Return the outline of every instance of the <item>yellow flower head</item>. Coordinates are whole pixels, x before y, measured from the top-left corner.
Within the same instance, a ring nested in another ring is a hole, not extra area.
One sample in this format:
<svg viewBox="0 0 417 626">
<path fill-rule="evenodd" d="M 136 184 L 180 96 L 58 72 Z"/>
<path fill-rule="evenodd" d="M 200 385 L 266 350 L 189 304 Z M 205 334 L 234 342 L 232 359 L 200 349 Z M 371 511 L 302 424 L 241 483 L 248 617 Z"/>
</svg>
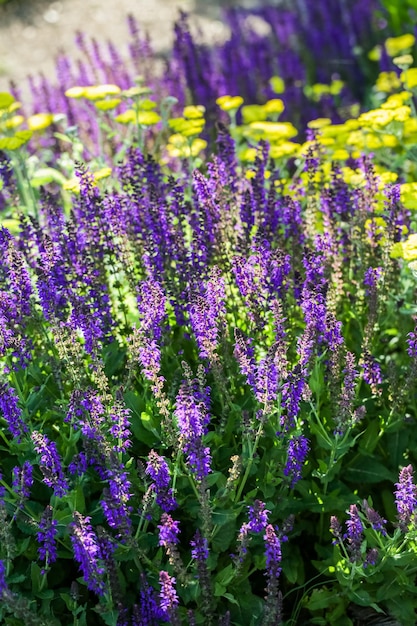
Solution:
<svg viewBox="0 0 417 626">
<path fill-rule="evenodd" d="M 269 154 L 272 159 L 278 159 L 292 156 L 298 153 L 300 148 L 300 144 L 292 142 L 287 141 L 279 145 L 272 145 L 270 149 L 270 154 Z"/>
<path fill-rule="evenodd" d="M 264 137 L 268 140 L 272 141 L 289 139 L 297 135 L 298 133 L 297 129 L 289 122 L 280 122 L 260 121 L 258 122 L 252 122 L 244 134 L 248 135 L 255 138 L 262 138 Z"/>
<path fill-rule="evenodd" d="M 406 91 L 395 94 L 390 95 L 384 103 L 382 103 L 380 108 L 385 109 L 397 109 L 403 106 L 404 103 L 410 99 L 411 95 L 409 92 Z"/>
<path fill-rule="evenodd" d="M 417 258 L 417 233 L 413 233 L 403 242 L 399 242 L 394 244 L 391 248 L 390 254 L 391 258 L 402 258 L 407 261 L 415 261 Z"/>
<path fill-rule="evenodd" d="M 412 65 L 413 61 L 413 56 L 409 54 L 405 54 L 395 57 L 393 60 L 394 65 L 404 70 L 405 69 Z"/>
<path fill-rule="evenodd" d="M 405 208 L 411 210 L 417 210 L 417 181 L 412 183 L 405 183 L 400 186 L 400 193 L 401 201 Z"/>
<path fill-rule="evenodd" d="M 279 94 L 283 93 L 285 90 L 285 85 L 284 81 L 281 77 L 277 76 L 275 76 L 270 79 L 270 83 L 271 89 L 275 92 L 273 93 Z"/>
<path fill-rule="evenodd" d="M 388 38 L 385 43 L 385 47 L 388 55 L 392 57 L 395 57 L 404 52 L 409 50 L 413 46 L 415 42 L 415 38 L 413 34 L 408 33 L 400 36 L 392 38 Z"/>
<path fill-rule="evenodd" d="M 241 96 L 235 96 L 225 95 L 217 98 L 216 102 L 221 109 L 225 111 L 233 111 L 238 109 L 242 105 L 244 100 Z"/>
<path fill-rule="evenodd" d="M 198 119 L 203 117 L 206 109 L 203 105 L 189 105 L 191 106 L 186 106 L 183 110 L 183 115 L 185 119 Z"/>
<path fill-rule="evenodd" d="M 389 124 L 394 118 L 394 111 L 380 108 L 371 110 L 360 115 L 358 119 L 361 124 L 366 127 L 372 128 L 376 126 L 383 127 Z"/>
<path fill-rule="evenodd" d="M 390 93 L 401 87 L 401 82 L 398 76 L 393 70 L 389 72 L 381 72 L 378 76 L 375 86 L 376 90 L 383 93 Z"/>
<path fill-rule="evenodd" d="M 406 87 L 408 89 L 412 89 L 416 87 L 417 85 L 417 68 L 409 68 L 401 73 L 401 79 Z"/>
<path fill-rule="evenodd" d="M 200 152 L 206 148 L 207 142 L 200 138 L 193 139 L 191 143 L 181 134 L 173 134 L 169 139 L 167 146 L 167 151 L 170 156 L 176 158 L 178 157 L 183 158 L 196 157 Z"/>
<path fill-rule="evenodd" d="M 154 111 L 145 111 L 130 109 L 114 117 L 115 121 L 123 124 L 136 123 L 142 126 L 151 126 L 159 122 L 162 118 Z"/>
<path fill-rule="evenodd" d="M 313 129 L 321 129 L 330 125 L 331 125 L 331 119 L 329 118 L 319 118 L 312 120 L 307 124 L 308 128 Z"/>
<path fill-rule="evenodd" d="M 44 129 L 48 127 L 53 123 L 54 119 L 53 114 L 49 113 L 40 113 L 30 116 L 27 120 L 27 124 L 29 129 L 33 131 L 39 131 Z"/>
<path fill-rule="evenodd" d="M 267 101 L 264 106 L 264 110 L 269 114 L 279 114 L 283 112 L 285 108 L 284 102 L 280 99 L 276 98 Z"/>
</svg>

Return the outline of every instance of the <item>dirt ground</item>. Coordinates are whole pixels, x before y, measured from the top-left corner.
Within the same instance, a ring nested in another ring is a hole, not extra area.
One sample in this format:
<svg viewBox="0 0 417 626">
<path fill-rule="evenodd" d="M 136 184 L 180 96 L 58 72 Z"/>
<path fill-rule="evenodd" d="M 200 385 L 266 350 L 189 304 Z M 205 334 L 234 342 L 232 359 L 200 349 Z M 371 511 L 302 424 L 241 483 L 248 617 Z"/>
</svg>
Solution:
<svg viewBox="0 0 417 626">
<path fill-rule="evenodd" d="M 201 29 L 204 37 L 211 41 L 222 40 L 227 36 L 227 30 L 221 20 L 221 8 L 229 5 L 250 6 L 257 4 L 256 0 L 248 0 L 235 3 L 231 0 L 68 0 L 11 0 L 5 5 L 0 5 L 0 91 L 7 91 L 10 79 L 22 85 L 26 76 L 42 71 L 47 75 L 53 72 L 54 65 L 53 60 L 60 49 L 72 55 L 79 55 L 75 45 L 75 32 L 80 30 L 99 39 L 110 39 L 117 44 L 122 54 L 127 50 L 126 42 L 128 35 L 126 16 L 130 13 L 135 16 L 143 30 L 148 32 L 155 51 L 161 54 L 168 52 L 172 42 L 173 24 L 178 17 L 180 9 L 193 14 L 193 23 Z"/>
</svg>

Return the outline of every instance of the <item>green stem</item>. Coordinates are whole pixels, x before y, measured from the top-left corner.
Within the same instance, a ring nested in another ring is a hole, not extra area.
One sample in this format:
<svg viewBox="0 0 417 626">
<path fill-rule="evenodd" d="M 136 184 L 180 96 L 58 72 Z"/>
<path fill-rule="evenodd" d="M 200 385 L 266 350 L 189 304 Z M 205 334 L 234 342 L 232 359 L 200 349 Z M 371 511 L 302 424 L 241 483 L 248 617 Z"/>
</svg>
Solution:
<svg viewBox="0 0 417 626">
<path fill-rule="evenodd" d="M 240 501 L 244 488 L 251 471 L 254 459 L 255 454 L 259 445 L 259 441 L 263 431 L 263 425 L 262 421 L 259 425 L 255 440 L 246 468 L 246 470 L 241 483 L 238 491 L 235 498 L 235 502 Z"/>
</svg>

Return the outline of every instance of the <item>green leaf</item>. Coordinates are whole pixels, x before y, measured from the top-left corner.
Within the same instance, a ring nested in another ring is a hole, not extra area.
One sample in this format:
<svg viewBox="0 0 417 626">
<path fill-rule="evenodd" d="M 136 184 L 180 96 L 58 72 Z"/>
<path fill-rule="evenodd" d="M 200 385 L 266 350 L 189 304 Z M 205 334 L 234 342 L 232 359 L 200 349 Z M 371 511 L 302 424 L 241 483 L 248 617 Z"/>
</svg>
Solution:
<svg viewBox="0 0 417 626">
<path fill-rule="evenodd" d="M 236 538 L 236 522 L 234 518 L 233 520 L 222 525 L 217 530 L 217 531 L 212 538 L 212 547 L 214 552 L 222 552 L 226 551 L 230 547 L 232 543 Z"/>
<path fill-rule="evenodd" d="M 10 150 L 12 151 L 16 150 L 29 141 L 32 136 L 32 131 L 28 130 L 21 130 L 23 131 L 18 131 L 11 137 L 6 137 L 0 138 L 0 150 Z"/>
<path fill-rule="evenodd" d="M 13 95 L 7 92 L 0 92 L 0 110 L 8 109 L 15 101 L 15 99 Z"/>
<path fill-rule="evenodd" d="M 33 562 L 31 564 L 31 571 L 32 593 L 36 594 L 40 591 L 41 587 L 42 581 L 41 569 L 37 563 Z"/>
<path fill-rule="evenodd" d="M 53 168 L 41 168 L 35 172 L 30 181 L 32 187 L 36 188 L 53 182 L 63 185 L 66 181 L 65 177 L 62 173 L 57 170 Z"/>
<path fill-rule="evenodd" d="M 222 586 L 226 588 L 228 584 L 232 581 L 235 576 L 235 569 L 231 563 L 220 571 L 218 573 L 215 578 L 215 582 Z"/>
<path fill-rule="evenodd" d="M 344 472 L 344 478 L 349 481 L 357 483 L 379 483 L 385 480 L 391 481 L 393 483 L 396 481 L 396 477 L 394 473 L 387 469 L 387 467 L 377 460 L 370 457 L 360 456 L 354 463 L 354 464 L 346 468 Z"/>
</svg>

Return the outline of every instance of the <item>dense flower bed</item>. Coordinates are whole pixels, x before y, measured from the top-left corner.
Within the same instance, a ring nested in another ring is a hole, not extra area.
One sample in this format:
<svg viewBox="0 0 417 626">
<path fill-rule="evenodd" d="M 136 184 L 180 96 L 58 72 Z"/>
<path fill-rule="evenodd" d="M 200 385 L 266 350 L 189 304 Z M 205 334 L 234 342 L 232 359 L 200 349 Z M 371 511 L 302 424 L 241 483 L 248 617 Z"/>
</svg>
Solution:
<svg viewBox="0 0 417 626">
<path fill-rule="evenodd" d="M 273 35 L 257 34 L 244 10 L 227 13 L 234 34 L 226 45 L 206 51 L 194 41 L 182 16 L 168 72 L 156 78 L 151 50 L 130 18 L 132 70 L 110 45 L 110 64 L 97 42 L 78 41 L 84 56 L 76 71 L 68 58 L 58 60 L 59 82 L 32 79 L 33 101 L 21 105 L 17 86 L 0 95 L 0 358 L 3 375 L 0 387 L 0 622 L 11 625 L 223 625 L 328 624 L 345 626 L 371 622 L 380 615 L 410 626 L 416 622 L 416 530 L 417 488 L 412 474 L 417 461 L 416 410 L 417 349 L 416 296 L 417 224 L 415 218 L 417 124 L 414 99 L 417 79 L 412 56 L 416 43 L 412 32 L 384 39 L 393 20 L 381 31 L 382 9 L 372 3 L 317 2 L 297 4 L 298 10 L 265 8 L 252 15 L 271 24 Z M 318 21 L 326 8 L 328 21 L 323 32 L 308 30 L 307 20 Z M 344 69 L 338 73 L 328 62 L 333 51 Z M 244 49 L 251 46 L 253 66 L 246 67 Z M 317 68 L 302 55 L 313 49 Z M 341 15 L 349 28 L 336 30 Z"/>
</svg>

